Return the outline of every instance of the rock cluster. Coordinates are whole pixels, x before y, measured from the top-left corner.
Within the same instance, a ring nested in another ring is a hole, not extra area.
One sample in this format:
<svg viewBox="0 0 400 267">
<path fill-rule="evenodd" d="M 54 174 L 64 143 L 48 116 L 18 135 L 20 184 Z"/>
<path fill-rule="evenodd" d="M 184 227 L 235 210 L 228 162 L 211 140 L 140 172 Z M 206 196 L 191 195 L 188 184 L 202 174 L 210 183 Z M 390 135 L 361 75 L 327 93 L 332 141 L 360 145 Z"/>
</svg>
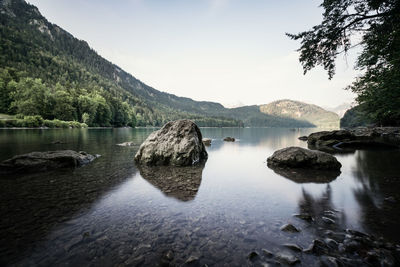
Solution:
<svg viewBox="0 0 400 267">
<path fill-rule="evenodd" d="M 346 130 L 324 131 L 313 133 L 308 136 L 307 140 L 309 148 L 332 152 L 351 149 L 356 149 L 361 147 L 382 146 L 400 147 L 400 128 L 396 127 L 384 127 L 370 128 L 360 127 L 357 128 Z"/>
<path fill-rule="evenodd" d="M 89 163 L 100 155 L 92 155 L 82 151 L 78 152 L 70 150 L 58 150 L 60 151 L 34 152 L 26 154 L 14 156 L 13 158 L 3 161 L 0 165 L 0 173 L 27 173 L 40 172 L 52 170 L 62 168 L 72 168 L 79 167 L 85 165 Z"/>
<path fill-rule="evenodd" d="M 168 122 L 159 130 L 154 132 L 143 142 L 135 156 L 135 161 L 140 164 L 151 165 L 190 166 L 207 159 L 208 155 L 202 140 L 202 135 L 199 129 L 195 123 L 189 120 L 178 120 L 176 121 Z"/>
<path fill-rule="evenodd" d="M 280 167 L 285 168 L 299 168 L 306 169 L 329 170 L 338 170 L 341 168 L 341 164 L 337 160 L 335 157 L 327 153 L 319 151 L 314 151 L 306 149 L 299 147 L 287 147 L 274 152 L 272 156 L 267 159 L 268 166 L 272 168 Z"/>
</svg>

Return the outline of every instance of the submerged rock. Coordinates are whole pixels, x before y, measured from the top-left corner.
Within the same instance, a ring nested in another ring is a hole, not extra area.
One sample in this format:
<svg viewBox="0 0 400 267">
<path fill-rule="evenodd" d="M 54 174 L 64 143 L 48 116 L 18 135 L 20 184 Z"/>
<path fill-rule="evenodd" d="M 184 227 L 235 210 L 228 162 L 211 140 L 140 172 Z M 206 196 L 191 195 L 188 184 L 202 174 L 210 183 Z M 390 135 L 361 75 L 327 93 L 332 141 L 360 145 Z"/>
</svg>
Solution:
<svg viewBox="0 0 400 267">
<path fill-rule="evenodd" d="M 301 247 L 296 244 L 288 243 L 286 244 L 283 245 L 283 246 L 293 251 L 297 252 L 301 252 L 304 250 Z"/>
<path fill-rule="evenodd" d="M 259 254 L 257 252 L 253 251 L 248 254 L 248 259 L 251 261 L 253 261 L 259 257 Z"/>
<path fill-rule="evenodd" d="M 296 232 L 300 232 L 301 231 L 294 226 L 295 225 L 290 224 L 286 224 L 282 226 L 281 226 L 280 230 L 282 231 L 296 233 Z"/>
<path fill-rule="evenodd" d="M 148 165 L 160 165 L 183 166 L 188 166 L 193 165 L 203 160 L 206 160 L 208 156 L 202 141 L 202 136 L 200 130 L 195 123 L 189 120 L 176 120 L 178 121 L 167 122 L 161 129 L 150 134 L 150 136 L 143 142 L 135 156 L 135 161 L 138 163 Z"/>
<path fill-rule="evenodd" d="M 307 141 L 308 139 L 308 137 L 306 136 L 300 136 L 298 139 L 302 141 Z"/>
<path fill-rule="evenodd" d="M 288 254 L 280 253 L 281 254 L 277 254 L 275 258 L 279 263 L 286 265 L 294 265 L 298 263 L 300 263 L 300 261 L 296 256 Z"/>
<path fill-rule="evenodd" d="M 300 168 L 308 169 L 329 170 L 338 170 L 341 168 L 341 164 L 339 163 L 335 157 L 327 153 L 319 151 L 314 151 L 306 149 L 299 147 L 288 147 L 274 152 L 272 156 L 267 159 L 268 167 L 277 167 Z"/>
<path fill-rule="evenodd" d="M 124 142 L 116 145 L 120 146 L 133 146 L 134 144 L 134 142 L 130 141 L 126 142 Z"/>
<path fill-rule="evenodd" d="M 222 140 L 229 142 L 235 142 L 235 138 L 231 137 L 226 137 Z"/>
<path fill-rule="evenodd" d="M 212 139 L 208 138 L 203 138 L 202 141 L 205 146 L 210 146 L 212 141 Z"/>
<path fill-rule="evenodd" d="M 100 155 L 92 155 L 82 151 L 78 152 L 70 150 L 58 150 L 60 151 L 34 152 L 26 154 L 14 156 L 13 158 L 3 161 L 0 165 L 0 173 L 25 173 L 40 172 L 52 170 L 62 168 L 73 168 L 82 166 L 87 164 L 96 159 Z"/>
</svg>

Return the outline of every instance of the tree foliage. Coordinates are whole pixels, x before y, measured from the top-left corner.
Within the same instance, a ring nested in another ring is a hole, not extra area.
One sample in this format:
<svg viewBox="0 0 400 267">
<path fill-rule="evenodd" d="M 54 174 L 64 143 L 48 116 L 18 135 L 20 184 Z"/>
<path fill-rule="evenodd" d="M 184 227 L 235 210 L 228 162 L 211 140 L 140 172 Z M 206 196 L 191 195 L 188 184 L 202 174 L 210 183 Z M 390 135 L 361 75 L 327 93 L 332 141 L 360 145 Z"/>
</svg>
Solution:
<svg viewBox="0 0 400 267">
<path fill-rule="evenodd" d="M 301 40 L 301 45 L 299 49 L 301 62 L 305 73 L 318 65 L 323 67 L 327 72 L 330 79 L 335 75 L 335 61 L 338 55 L 346 53 L 355 46 L 361 46 L 362 50 L 355 67 L 363 73 L 348 87 L 358 95 L 357 100 L 376 123 L 385 125 L 394 124 L 400 124 L 400 0 L 324 0 L 321 6 L 324 10 L 322 22 L 311 29 L 297 34 L 286 34 L 294 40 Z"/>
</svg>

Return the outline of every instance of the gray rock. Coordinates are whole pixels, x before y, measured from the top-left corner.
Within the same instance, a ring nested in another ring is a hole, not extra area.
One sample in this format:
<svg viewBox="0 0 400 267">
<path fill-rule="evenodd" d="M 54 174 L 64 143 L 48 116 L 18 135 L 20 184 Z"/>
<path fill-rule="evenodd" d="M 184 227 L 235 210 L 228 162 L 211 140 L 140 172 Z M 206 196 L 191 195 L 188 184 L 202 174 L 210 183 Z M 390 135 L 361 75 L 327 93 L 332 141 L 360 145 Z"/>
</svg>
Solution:
<svg viewBox="0 0 400 267">
<path fill-rule="evenodd" d="M 231 137 L 226 137 L 225 136 L 224 141 L 231 142 L 235 142 L 235 138 Z"/>
<path fill-rule="evenodd" d="M 185 262 L 185 264 L 191 265 L 192 264 L 198 263 L 199 259 L 197 256 L 191 255 Z"/>
<path fill-rule="evenodd" d="M 298 139 L 302 141 L 307 141 L 308 140 L 308 136 L 300 136 Z"/>
<path fill-rule="evenodd" d="M 339 163 L 335 157 L 327 153 L 319 151 L 314 151 L 306 149 L 299 147 L 288 147 L 274 152 L 272 156 L 267 159 L 268 167 L 277 167 L 300 168 L 308 169 L 329 170 L 338 170 L 341 168 L 341 164 Z"/>
<path fill-rule="evenodd" d="M 270 251 L 266 249 L 262 249 L 262 252 L 265 256 L 270 258 L 273 257 L 274 254 Z"/>
<path fill-rule="evenodd" d="M 324 131 L 313 133 L 308 136 L 308 144 L 309 148 L 332 152 L 345 152 L 360 148 L 381 146 L 388 147 L 400 147 L 400 127 L 380 127 L 372 128 L 360 127 L 357 128 L 346 130 Z"/>
<path fill-rule="evenodd" d="M 294 265 L 298 263 L 300 263 L 300 261 L 296 256 L 287 254 L 279 253 L 281 254 L 277 254 L 275 258 L 279 263 L 289 265 Z"/>
<path fill-rule="evenodd" d="M 212 139 L 208 138 L 203 138 L 202 141 L 205 146 L 211 146 Z"/>
<path fill-rule="evenodd" d="M 120 146 L 133 146 L 134 144 L 134 142 L 130 141 L 126 142 L 124 142 L 116 145 Z"/>
<path fill-rule="evenodd" d="M 78 152 L 70 150 L 58 150 L 60 151 L 34 152 L 26 154 L 14 156 L 13 158 L 3 161 L 0 165 L 0 172 L 5 174 L 10 173 L 27 173 L 40 172 L 52 170 L 62 168 L 73 168 L 82 166 L 87 164 L 96 159 L 100 155 L 92 155 L 82 151 Z"/>
<path fill-rule="evenodd" d="M 259 256 L 259 254 L 257 252 L 253 251 L 249 253 L 248 258 L 251 262 L 252 261 L 256 260 Z"/>
<path fill-rule="evenodd" d="M 310 247 L 303 251 L 306 253 L 310 253 L 318 255 L 326 254 L 328 250 L 328 247 L 322 240 L 316 239 L 312 241 L 314 242 L 310 245 Z"/>
<path fill-rule="evenodd" d="M 321 256 L 320 259 L 320 266 L 323 267 L 336 267 L 340 266 L 337 259 L 333 257 L 329 256 Z"/>
<path fill-rule="evenodd" d="M 166 123 L 160 130 L 159 130 L 152 133 L 144 142 L 140 147 L 135 156 L 135 161 L 138 163 L 148 165 L 161 165 L 184 166 L 188 166 L 193 165 L 201 161 L 206 160 L 208 156 L 202 141 L 202 136 L 200 130 L 195 123 L 189 120 L 179 120 Z"/>
<path fill-rule="evenodd" d="M 280 227 L 281 232 L 282 231 L 296 233 L 296 232 L 300 232 L 300 230 L 296 228 L 296 227 L 291 224 L 286 224 Z"/>
<path fill-rule="evenodd" d="M 291 250 L 296 252 L 300 252 L 304 250 L 299 246 L 295 244 L 287 243 L 289 244 L 284 244 L 283 246 Z"/>
</svg>

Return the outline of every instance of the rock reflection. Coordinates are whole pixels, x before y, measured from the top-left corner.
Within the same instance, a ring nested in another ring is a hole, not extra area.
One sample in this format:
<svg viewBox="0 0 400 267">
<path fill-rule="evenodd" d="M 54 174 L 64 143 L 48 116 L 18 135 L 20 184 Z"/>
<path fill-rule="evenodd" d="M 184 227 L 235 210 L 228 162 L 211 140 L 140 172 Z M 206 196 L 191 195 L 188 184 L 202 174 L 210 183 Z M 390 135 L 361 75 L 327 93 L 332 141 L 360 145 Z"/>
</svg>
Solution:
<svg viewBox="0 0 400 267">
<path fill-rule="evenodd" d="M 326 171 L 322 170 L 300 169 L 277 168 L 275 168 L 272 168 L 275 173 L 296 183 L 329 183 L 336 179 L 340 175 L 341 171 Z"/>
<path fill-rule="evenodd" d="M 142 177 L 150 183 L 162 191 L 166 196 L 173 197 L 181 201 L 189 201 L 195 198 L 201 183 L 202 177 L 202 173 L 204 168 L 204 164 L 200 164 L 202 165 L 183 167 L 161 166 L 142 166 L 138 167 L 139 170 Z"/>
</svg>

